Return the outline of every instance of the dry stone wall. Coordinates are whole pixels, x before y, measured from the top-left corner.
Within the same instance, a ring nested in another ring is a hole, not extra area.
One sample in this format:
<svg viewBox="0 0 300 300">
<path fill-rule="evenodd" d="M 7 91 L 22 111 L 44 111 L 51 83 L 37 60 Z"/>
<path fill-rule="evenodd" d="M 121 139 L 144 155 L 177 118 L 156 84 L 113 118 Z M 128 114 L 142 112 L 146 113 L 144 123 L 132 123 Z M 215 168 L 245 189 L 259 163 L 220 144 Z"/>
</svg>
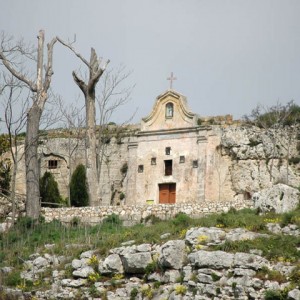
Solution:
<svg viewBox="0 0 300 300">
<path fill-rule="evenodd" d="M 152 215 L 164 220 L 172 218 L 180 212 L 185 213 L 191 217 L 196 218 L 211 213 L 227 212 L 231 208 L 239 209 L 246 208 L 253 208 L 253 201 L 249 201 L 212 202 L 190 203 L 167 205 L 152 205 L 130 206 L 121 205 L 117 206 L 82 207 L 60 208 L 42 208 L 42 214 L 45 218 L 46 222 L 50 222 L 53 220 L 59 220 L 64 223 L 70 223 L 75 218 L 79 218 L 80 222 L 92 225 L 94 225 L 102 222 L 104 218 L 110 215 L 115 214 L 119 216 L 125 226 L 133 225 L 139 223 Z"/>
</svg>

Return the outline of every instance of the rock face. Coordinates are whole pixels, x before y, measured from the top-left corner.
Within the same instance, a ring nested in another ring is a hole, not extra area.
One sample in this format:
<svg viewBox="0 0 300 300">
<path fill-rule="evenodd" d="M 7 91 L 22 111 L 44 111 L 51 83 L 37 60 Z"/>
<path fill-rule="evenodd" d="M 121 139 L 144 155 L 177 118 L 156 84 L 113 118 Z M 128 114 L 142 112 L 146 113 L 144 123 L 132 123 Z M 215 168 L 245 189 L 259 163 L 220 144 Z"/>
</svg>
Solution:
<svg viewBox="0 0 300 300">
<path fill-rule="evenodd" d="M 289 128 L 281 129 L 264 129 L 248 126 L 250 127 L 229 127 L 224 129 L 222 135 L 220 143 L 222 158 L 230 157 L 230 161 L 228 165 L 230 180 L 232 184 L 232 188 L 235 192 L 238 198 L 250 199 L 254 193 L 272 186 L 276 182 L 282 182 L 298 188 L 300 177 L 298 160 L 293 160 L 293 158 L 299 158 L 300 154 L 297 148 L 297 136 Z M 297 163 L 290 163 L 294 161 Z"/>
<path fill-rule="evenodd" d="M 253 194 L 252 199 L 253 199 L 255 208 L 259 208 L 263 212 L 268 212 L 273 211 L 277 213 L 283 213 L 288 212 L 294 210 L 298 206 L 299 202 L 299 198 L 300 194 L 298 190 L 289 186 L 282 184 L 277 184 L 270 188 L 264 189 L 260 191 Z"/>
</svg>

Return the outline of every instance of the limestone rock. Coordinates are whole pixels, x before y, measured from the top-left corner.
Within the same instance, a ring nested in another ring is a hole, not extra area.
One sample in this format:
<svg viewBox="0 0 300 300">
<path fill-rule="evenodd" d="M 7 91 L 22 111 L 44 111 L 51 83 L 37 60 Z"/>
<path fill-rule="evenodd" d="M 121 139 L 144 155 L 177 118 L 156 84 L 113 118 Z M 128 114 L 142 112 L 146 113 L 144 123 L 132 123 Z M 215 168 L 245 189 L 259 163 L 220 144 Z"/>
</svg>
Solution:
<svg viewBox="0 0 300 300">
<path fill-rule="evenodd" d="M 199 243 L 199 239 L 200 237 L 204 238 L 206 243 L 212 243 L 217 244 L 221 243 L 221 241 L 225 239 L 226 234 L 224 230 L 214 227 L 206 228 L 208 227 L 201 227 L 199 228 L 191 228 L 191 229 L 187 231 L 185 238 L 186 242 L 191 245 L 195 245 Z"/>
<path fill-rule="evenodd" d="M 83 267 L 83 262 L 82 260 L 74 259 L 71 264 L 73 269 L 78 269 L 82 267 Z"/>
<path fill-rule="evenodd" d="M 162 267 L 170 268 L 175 269 L 181 269 L 184 264 L 186 260 L 185 246 L 185 242 L 182 240 L 172 240 L 174 241 L 169 241 L 162 245 L 159 256 L 159 262 Z"/>
<path fill-rule="evenodd" d="M 264 258 L 258 255 L 247 253 L 243 253 L 239 252 L 234 254 L 234 259 L 233 264 L 234 262 L 234 267 L 241 268 L 253 269 L 255 270 L 262 269 L 265 265 L 267 268 L 269 264 L 267 260 Z"/>
<path fill-rule="evenodd" d="M 178 278 L 179 279 L 181 274 L 180 273 L 178 270 L 167 270 L 162 277 L 162 282 L 167 283 L 174 283 L 178 282 Z"/>
<path fill-rule="evenodd" d="M 259 192 L 254 193 L 252 197 L 254 204 L 255 208 L 259 208 L 263 212 L 268 212 L 273 211 L 277 213 L 283 213 L 288 212 L 294 210 L 298 206 L 299 202 L 299 191 L 296 189 L 286 185 L 282 184 L 277 184 L 270 188 L 264 189 Z"/>
<path fill-rule="evenodd" d="M 81 268 L 76 270 L 72 273 L 74 277 L 87 278 L 89 275 L 94 273 L 94 269 L 92 267 L 88 266 Z"/>
<path fill-rule="evenodd" d="M 85 258 L 89 259 L 94 255 L 95 251 L 96 250 L 88 250 L 90 251 L 86 251 L 82 253 L 81 253 L 80 257 L 81 259 Z"/>
<path fill-rule="evenodd" d="M 218 269 L 229 268 L 232 266 L 234 259 L 234 255 L 230 253 L 227 253 L 223 251 L 215 251 L 213 252 L 202 250 L 195 252 L 188 255 L 189 260 L 193 267 L 194 266 L 200 268 L 211 268 Z"/>
<path fill-rule="evenodd" d="M 249 231 L 243 228 L 233 228 L 235 229 L 231 229 L 226 235 L 226 239 L 230 241 L 238 241 L 247 240 L 251 240 L 262 237 L 267 238 L 268 238 L 268 235 L 266 234 L 262 234 L 254 232 Z"/>
<path fill-rule="evenodd" d="M 48 266 L 48 264 L 49 264 L 47 259 L 43 257 L 37 257 L 33 262 L 33 266 L 39 269 L 42 268 L 44 268 Z"/>
<path fill-rule="evenodd" d="M 128 253 L 121 257 L 124 269 L 126 273 L 144 273 L 147 266 L 149 264 L 153 262 L 150 252 L 140 252 L 136 253 Z"/>
<path fill-rule="evenodd" d="M 73 280 L 69 279 L 63 279 L 61 282 L 62 286 L 70 287 L 74 287 L 77 288 L 85 285 L 86 284 L 86 280 L 82 279 Z"/>
<path fill-rule="evenodd" d="M 300 290 L 298 289 L 294 289 L 290 291 L 289 290 L 288 295 L 289 299 L 294 300 L 299 300 L 300 298 Z"/>
<path fill-rule="evenodd" d="M 124 273 L 124 270 L 120 256 L 117 254 L 112 254 L 105 258 L 105 260 L 99 263 L 99 267 L 98 268 L 100 273 L 102 274 L 121 273 L 119 274 Z"/>
</svg>

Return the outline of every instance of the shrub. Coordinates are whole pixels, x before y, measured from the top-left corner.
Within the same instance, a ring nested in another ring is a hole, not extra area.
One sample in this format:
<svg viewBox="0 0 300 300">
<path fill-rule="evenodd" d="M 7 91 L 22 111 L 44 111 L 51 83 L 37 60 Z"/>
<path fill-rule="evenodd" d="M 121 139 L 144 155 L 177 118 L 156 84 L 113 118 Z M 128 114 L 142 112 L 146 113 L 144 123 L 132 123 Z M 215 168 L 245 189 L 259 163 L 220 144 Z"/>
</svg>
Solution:
<svg viewBox="0 0 300 300">
<path fill-rule="evenodd" d="M 189 216 L 182 212 L 179 212 L 172 221 L 175 226 L 188 226 L 190 224 L 191 220 L 191 218 Z"/>
<path fill-rule="evenodd" d="M 142 220 L 142 223 L 147 224 L 156 224 L 162 221 L 161 220 L 159 217 L 158 217 L 152 214 L 149 215 Z"/>
<path fill-rule="evenodd" d="M 268 300 L 280 300 L 287 299 L 286 291 L 284 289 L 283 291 L 277 290 L 267 290 L 265 293 L 265 298 L 263 299 Z"/>
<path fill-rule="evenodd" d="M 88 190 L 86 175 L 86 171 L 85 167 L 81 164 L 79 164 L 72 175 L 71 181 L 70 184 L 70 195 L 71 205 L 77 207 L 88 206 L 89 203 Z"/>
<path fill-rule="evenodd" d="M 103 221 L 103 225 L 120 225 L 118 226 L 122 225 L 122 221 L 119 217 L 119 216 L 113 213 L 113 214 L 110 215 L 106 217 Z"/>
<path fill-rule="evenodd" d="M 9 273 L 5 279 L 4 282 L 4 284 L 8 286 L 15 287 L 20 284 L 21 284 L 22 278 L 21 280 L 20 272 L 18 271 L 14 271 L 10 273 Z"/>
<path fill-rule="evenodd" d="M 138 289 L 137 288 L 133 288 L 130 293 L 130 300 L 135 300 L 138 294 Z"/>
<path fill-rule="evenodd" d="M 79 217 L 73 217 L 70 222 L 70 225 L 73 227 L 78 227 L 79 226 L 81 222 Z"/>
<path fill-rule="evenodd" d="M 11 174 L 11 163 L 10 159 L 5 159 L 0 161 L 0 192 L 1 190 L 3 194 L 8 195 L 10 190 Z"/>
<path fill-rule="evenodd" d="M 59 191 L 57 182 L 55 180 L 54 176 L 49 172 L 45 172 L 43 176 L 40 180 L 40 194 L 42 205 L 42 206 L 47 207 L 56 207 L 58 206 L 54 204 L 61 204 L 63 203 L 63 201 Z M 53 203 L 53 204 L 49 204 L 49 203 Z"/>
<path fill-rule="evenodd" d="M 183 285 L 178 285 L 175 287 L 175 291 L 176 295 L 184 295 L 187 291 L 187 287 Z"/>
<path fill-rule="evenodd" d="M 290 278 L 292 282 L 298 285 L 300 284 L 300 266 L 297 266 L 297 267 L 293 269 L 290 275 Z"/>
</svg>

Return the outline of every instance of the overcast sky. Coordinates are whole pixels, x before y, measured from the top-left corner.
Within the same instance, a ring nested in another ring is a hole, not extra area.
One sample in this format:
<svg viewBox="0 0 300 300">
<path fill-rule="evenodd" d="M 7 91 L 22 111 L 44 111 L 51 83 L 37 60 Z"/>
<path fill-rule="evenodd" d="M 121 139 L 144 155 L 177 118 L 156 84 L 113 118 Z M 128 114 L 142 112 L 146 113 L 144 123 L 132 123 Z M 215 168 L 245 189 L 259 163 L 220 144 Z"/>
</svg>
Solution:
<svg viewBox="0 0 300 300">
<path fill-rule="evenodd" d="M 45 29 L 46 41 L 57 35 L 65 39 L 72 39 L 76 33 L 76 49 L 89 59 L 90 47 L 94 47 L 100 57 L 111 60 L 110 67 L 116 67 L 123 64 L 133 72 L 126 84 L 136 84 L 130 104 L 120 110 L 111 120 L 118 122 L 124 120 L 138 107 L 134 122 L 138 121 L 149 114 L 154 104 L 155 98 L 169 88 L 168 77 L 172 71 L 177 78 L 173 85 L 174 89 L 187 97 L 190 110 L 203 116 L 211 115 L 230 114 L 237 118 L 251 111 L 257 104 L 272 105 L 279 101 L 283 103 L 293 99 L 300 105 L 300 0 L 88 0 L 84 1 L 72 0 L 1 0 L 0 19 L 0 29 L 16 38 L 23 38 L 36 44 L 39 29 Z M 62 96 L 68 104 L 81 93 L 72 80 L 71 71 L 80 67 L 79 61 L 60 45 L 56 45 L 54 55 L 54 70 L 53 89 Z"/>
</svg>

